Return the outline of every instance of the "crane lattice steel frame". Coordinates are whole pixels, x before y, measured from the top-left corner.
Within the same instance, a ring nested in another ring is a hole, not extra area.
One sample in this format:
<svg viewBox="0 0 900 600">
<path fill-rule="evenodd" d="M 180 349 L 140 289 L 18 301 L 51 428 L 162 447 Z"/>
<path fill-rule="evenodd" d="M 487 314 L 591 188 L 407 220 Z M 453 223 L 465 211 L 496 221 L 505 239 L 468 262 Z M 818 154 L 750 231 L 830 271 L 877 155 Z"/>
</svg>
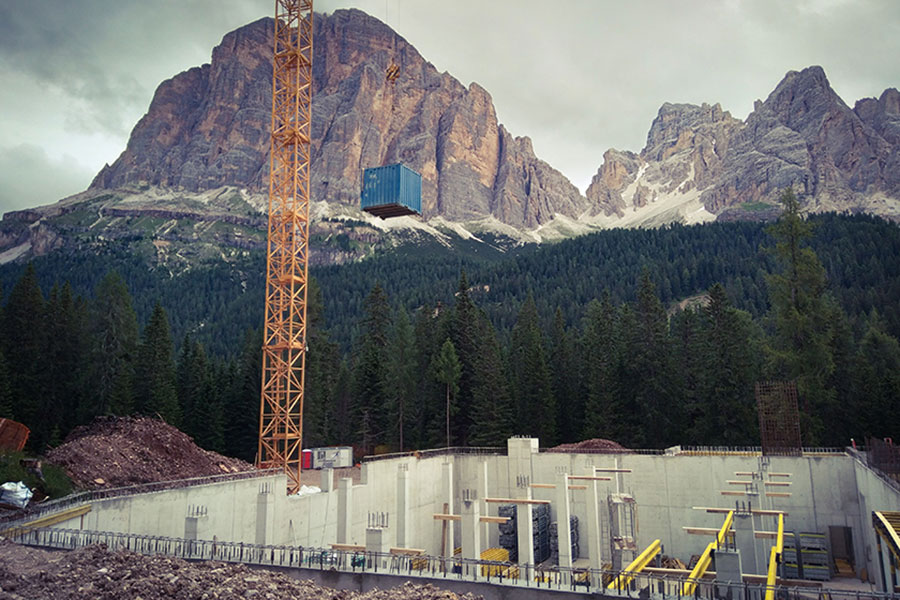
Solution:
<svg viewBox="0 0 900 600">
<path fill-rule="evenodd" d="M 313 0 L 276 0 L 272 105 L 272 135 L 271 139 L 266 298 L 259 439 L 257 465 L 269 467 L 283 467 L 288 477 L 288 494 L 299 492 L 302 449 L 302 423 L 305 371 L 308 262 L 311 100 L 312 96 Z"/>
</svg>

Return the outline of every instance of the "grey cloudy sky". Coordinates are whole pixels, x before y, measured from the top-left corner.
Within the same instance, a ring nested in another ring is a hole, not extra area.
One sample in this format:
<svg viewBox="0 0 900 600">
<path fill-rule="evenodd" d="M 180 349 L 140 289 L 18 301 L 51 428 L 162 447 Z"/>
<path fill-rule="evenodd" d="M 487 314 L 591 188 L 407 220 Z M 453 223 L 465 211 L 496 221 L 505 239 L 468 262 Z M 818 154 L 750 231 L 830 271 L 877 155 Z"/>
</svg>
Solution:
<svg viewBox="0 0 900 600">
<path fill-rule="evenodd" d="M 492 94 L 499 118 L 513 134 L 531 136 L 537 154 L 585 189 L 608 147 L 640 151 L 653 118 L 662 102 L 719 103 L 736 117 L 745 118 L 757 98 L 764 99 L 786 72 L 815 64 L 823 66 L 834 89 L 851 107 L 858 98 L 879 95 L 886 87 L 900 87 L 900 1 L 892 0 L 409 0 L 315 0 L 317 13 L 355 6 L 390 24 L 440 70 L 449 72 L 465 84 L 476 81 Z M 273 0 L 1 0 L 0 15 L 0 211 L 46 204 L 85 189 L 96 172 L 124 149 L 129 132 L 147 108 L 157 84 L 179 72 L 208 61 L 212 50 L 226 32 L 273 12 Z"/>
</svg>

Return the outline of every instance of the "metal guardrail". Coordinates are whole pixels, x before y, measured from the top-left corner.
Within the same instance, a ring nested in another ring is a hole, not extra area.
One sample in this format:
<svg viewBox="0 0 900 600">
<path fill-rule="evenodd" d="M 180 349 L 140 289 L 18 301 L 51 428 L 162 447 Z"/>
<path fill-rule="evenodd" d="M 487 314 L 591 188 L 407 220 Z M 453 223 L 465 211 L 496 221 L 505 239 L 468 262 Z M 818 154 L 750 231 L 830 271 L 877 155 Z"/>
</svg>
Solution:
<svg viewBox="0 0 900 600">
<path fill-rule="evenodd" d="M 435 449 L 400 452 L 376 455 L 369 455 L 362 458 L 362 463 L 368 463 L 407 457 L 421 458 L 430 458 L 438 456 L 453 455 L 506 455 L 507 451 L 505 447 L 464 447 L 448 447 Z"/>
<path fill-rule="evenodd" d="M 422 556 L 277 545 L 261 545 L 213 540 L 197 540 L 125 533 L 45 528 L 26 532 L 16 539 L 18 543 L 40 547 L 71 550 L 95 544 L 103 544 L 111 550 L 124 549 L 147 555 L 164 555 L 190 560 L 211 560 L 249 564 L 266 567 L 330 570 L 354 573 L 384 574 L 438 580 L 455 580 L 518 587 L 588 593 L 603 590 L 603 594 L 624 597 L 684 598 L 681 593 L 685 578 L 631 572 L 630 584 L 603 589 L 604 584 L 626 580 L 618 577 L 624 572 L 583 568 L 564 568 L 544 569 L 534 566 L 494 561 Z M 737 600 L 764 600 L 768 587 L 763 584 L 717 582 L 705 579 L 700 581 L 690 597 L 699 600 L 726 598 Z M 890 595 L 877 592 L 870 592 L 777 586 L 773 590 L 779 600 L 886 600 Z"/>
<path fill-rule="evenodd" d="M 13 524 L 20 521 L 30 521 L 52 512 L 60 511 L 75 505 L 105 499 L 157 492 L 172 489 L 198 486 L 232 481 L 268 477 L 282 473 L 281 469 L 243 471 L 232 473 L 164 481 L 79 492 L 57 499 L 34 505 L 22 512 L 17 511 L 8 515 L 0 516 L 0 524 Z"/>
</svg>

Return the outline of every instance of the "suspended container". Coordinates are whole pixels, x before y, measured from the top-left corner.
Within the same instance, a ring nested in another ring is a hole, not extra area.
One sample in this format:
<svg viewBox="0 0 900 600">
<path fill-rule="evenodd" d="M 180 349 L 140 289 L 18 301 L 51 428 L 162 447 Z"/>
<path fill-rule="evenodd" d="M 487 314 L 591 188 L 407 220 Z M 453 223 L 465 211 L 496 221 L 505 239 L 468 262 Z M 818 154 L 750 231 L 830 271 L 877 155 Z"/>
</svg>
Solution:
<svg viewBox="0 0 900 600">
<path fill-rule="evenodd" d="M 383 219 L 406 215 L 421 214 L 421 175 L 413 170 L 401 164 L 371 168 L 364 170 L 361 204 L 363 210 Z"/>
</svg>

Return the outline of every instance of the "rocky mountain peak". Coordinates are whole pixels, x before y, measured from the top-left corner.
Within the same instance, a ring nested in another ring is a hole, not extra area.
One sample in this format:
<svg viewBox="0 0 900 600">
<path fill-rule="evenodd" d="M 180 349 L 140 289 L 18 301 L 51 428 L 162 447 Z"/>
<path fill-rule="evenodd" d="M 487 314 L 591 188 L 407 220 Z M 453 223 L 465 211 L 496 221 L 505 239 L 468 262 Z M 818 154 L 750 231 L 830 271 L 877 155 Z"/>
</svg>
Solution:
<svg viewBox="0 0 900 600">
<path fill-rule="evenodd" d="M 423 215 L 427 218 L 440 215 L 453 220 L 475 220 L 490 216 L 515 227 L 534 228 L 559 214 L 575 217 L 586 209 L 587 202 L 563 175 L 535 156 L 529 139 L 512 138 L 499 124 L 490 94 L 475 82 L 466 87 L 447 73 L 440 73 L 409 44 L 379 20 L 353 8 L 315 17 L 314 37 L 313 148 L 311 192 L 314 199 L 357 206 L 363 169 L 402 161 L 423 175 Z M 271 89 L 273 20 L 261 19 L 226 35 L 213 52 L 211 63 L 178 75 L 160 85 L 146 116 L 136 125 L 125 151 L 114 164 L 103 169 L 91 186 L 109 190 L 140 183 L 199 192 L 230 185 L 260 194 L 266 190 Z M 393 83 L 386 81 L 385 72 L 391 62 L 400 66 L 400 77 Z"/>
</svg>

